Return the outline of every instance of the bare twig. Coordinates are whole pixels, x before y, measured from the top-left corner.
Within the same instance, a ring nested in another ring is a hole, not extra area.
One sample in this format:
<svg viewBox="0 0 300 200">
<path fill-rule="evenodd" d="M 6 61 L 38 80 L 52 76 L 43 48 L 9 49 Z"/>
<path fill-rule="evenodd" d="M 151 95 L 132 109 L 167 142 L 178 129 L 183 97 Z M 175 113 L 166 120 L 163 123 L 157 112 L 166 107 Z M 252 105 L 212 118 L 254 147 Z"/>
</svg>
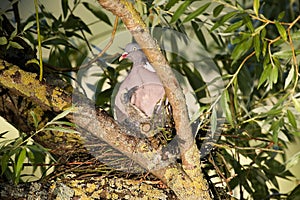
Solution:
<svg viewBox="0 0 300 200">
<path fill-rule="evenodd" d="M 109 48 L 112 44 L 114 40 L 117 29 L 119 17 L 117 16 L 116 16 L 112 32 L 111 37 L 109 41 L 102 51 L 96 56 L 88 62 L 82 65 L 72 68 L 61 68 L 54 66 L 48 65 L 47 63 L 47 67 L 56 71 L 63 72 L 78 71 L 80 69 L 86 68 L 90 66 L 95 62 L 101 57 L 103 56 L 103 55 Z"/>
<path fill-rule="evenodd" d="M 295 70 L 296 78 L 295 83 L 293 88 L 293 92 L 295 92 L 298 82 L 298 73 L 299 69 L 298 68 L 298 64 L 297 60 L 294 46 L 291 34 L 290 33 L 291 28 L 300 20 L 300 16 L 298 16 L 297 19 L 292 22 L 289 26 L 287 30 L 289 38 L 289 41 L 292 52 L 292 56 Z"/>
<path fill-rule="evenodd" d="M 281 153 L 281 154 L 285 153 L 281 150 L 272 149 L 268 148 L 250 147 L 241 147 L 232 145 L 228 145 L 222 144 L 213 143 L 212 145 L 213 145 L 220 148 L 229 149 L 247 150 L 252 150 L 261 152 L 265 151 L 270 152 Z"/>
<path fill-rule="evenodd" d="M 91 64 L 97 61 L 97 59 L 101 57 L 109 48 L 112 44 L 114 40 L 117 29 L 119 17 L 117 16 L 116 16 L 114 24 L 113 29 L 110 40 L 109 41 L 102 51 L 95 57 L 92 59 L 87 63 L 83 65 L 76 67 L 77 70 L 90 66 Z"/>
</svg>

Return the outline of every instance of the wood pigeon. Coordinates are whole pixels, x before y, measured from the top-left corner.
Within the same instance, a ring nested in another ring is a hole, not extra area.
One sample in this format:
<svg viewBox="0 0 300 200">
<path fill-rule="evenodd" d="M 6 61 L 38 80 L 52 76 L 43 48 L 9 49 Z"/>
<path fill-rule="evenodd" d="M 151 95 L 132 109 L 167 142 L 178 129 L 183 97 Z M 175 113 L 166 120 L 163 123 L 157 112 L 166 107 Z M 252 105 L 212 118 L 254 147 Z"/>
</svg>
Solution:
<svg viewBox="0 0 300 200">
<path fill-rule="evenodd" d="M 138 44 L 134 43 L 128 43 L 125 48 L 125 52 L 120 56 L 120 61 L 127 58 L 133 62 L 133 65 L 131 70 L 119 87 L 114 100 L 114 117 L 119 123 L 127 127 L 127 129 L 131 130 L 133 135 L 140 134 L 143 136 L 149 137 L 153 136 L 161 130 L 168 122 L 171 123 L 172 117 L 171 108 L 165 96 L 165 92 L 164 87 L 154 69 L 150 64 Z"/>
</svg>

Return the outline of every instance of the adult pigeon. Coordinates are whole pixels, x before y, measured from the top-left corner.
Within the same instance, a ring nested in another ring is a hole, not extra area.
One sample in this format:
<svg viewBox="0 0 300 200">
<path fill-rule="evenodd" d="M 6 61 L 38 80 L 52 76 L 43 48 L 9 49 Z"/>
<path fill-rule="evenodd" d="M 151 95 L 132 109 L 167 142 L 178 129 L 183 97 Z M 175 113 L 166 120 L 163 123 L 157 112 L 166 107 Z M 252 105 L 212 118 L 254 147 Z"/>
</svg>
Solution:
<svg viewBox="0 0 300 200">
<path fill-rule="evenodd" d="M 172 116 L 170 106 L 166 101 L 164 87 L 154 69 L 150 64 L 138 44 L 134 43 L 128 43 L 125 48 L 125 52 L 120 56 L 120 61 L 127 58 L 133 62 L 133 65 L 131 70 L 119 87 L 114 100 L 114 117 L 119 123 L 125 126 L 130 130 L 132 135 L 141 134 L 139 135 L 149 137 L 153 136 L 161 130 L 167 123 L 171 121 Z"/>
</svg>

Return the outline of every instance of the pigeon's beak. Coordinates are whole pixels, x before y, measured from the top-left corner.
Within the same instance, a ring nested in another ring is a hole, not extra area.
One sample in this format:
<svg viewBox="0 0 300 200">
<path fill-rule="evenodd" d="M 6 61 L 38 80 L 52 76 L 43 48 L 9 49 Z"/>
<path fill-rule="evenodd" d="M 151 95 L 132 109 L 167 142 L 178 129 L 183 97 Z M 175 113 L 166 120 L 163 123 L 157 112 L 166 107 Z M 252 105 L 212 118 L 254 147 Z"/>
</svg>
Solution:
<svg viewBox="0 0 300 200">
<path fill-rule="evenodd" d="M 120 55 L 119 62 L 126 58 L 128 56 L 128 52 L 124 52 L 121 56 Z"/>
</svg>

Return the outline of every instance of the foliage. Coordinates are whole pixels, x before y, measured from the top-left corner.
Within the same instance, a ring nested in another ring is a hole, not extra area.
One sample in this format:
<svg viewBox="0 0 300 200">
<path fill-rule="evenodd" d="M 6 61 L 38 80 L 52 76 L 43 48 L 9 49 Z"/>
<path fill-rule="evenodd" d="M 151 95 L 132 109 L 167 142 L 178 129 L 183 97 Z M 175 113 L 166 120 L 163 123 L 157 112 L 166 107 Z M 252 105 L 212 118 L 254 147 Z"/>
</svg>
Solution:
<svg viewBox="0 0 300 200">
<path fill-rule="evenodd" d="M 220 100 L 226 121 L 221 130 L 223 135 L 215 146 L 215 150 L 207 157 L 206 169 L 215 171 L 214 175 L 220 178 L 229 192 L 236 188 L 240 188 L 240 195 L 245 197 L 247 192 L 255 199 L 265 199 L 273 197 L 295 199 L 296 194 L 300 192 L 297 186 L 288 198 L 288 194 L 281 194 L 277 178 L 279 177 L 287 179 L 293 175 L 287 170 L 291 163 L 299 162 L 299 156 L 295 155 L 292 160 L 287 160 L 283 152 L 286 148 L 288 143 L 293 142 L 295 138 L 300 136 L 299 121 L 300 117 L 299 74 L 299 12 L 299 1 L 285 0 L 279 1 L 261 0 L 245 1 L 223 0 L 203 1 L 155 0 L 153 1 L 136 1 L 135 5 L 149 27 L 167 27 L 182 33 L 195 35 L 197 41 L 213 58 L 221 74 L 225 84 L 224 89 L 216 101 Z M 86 34 L 92 34 L 89 25 L 73 12 L 81 5 L 93 14 L 99 20 L 111 27 L 110 20 L 101 8 L 90 3 L 75 0 L 71 3 L 66 0 L 61 0 L 62 13 L 57 17 L 47 11 L 43 5 L 39 5 L 40 31 L 42 38 L 42 47 L 48 50 L 49 55 L 44 58 L 47 64 L 51 66 L 56 66 L 58 73 L 65 69 L 72 71 L 82 64 L 89 50 L 94 55 Z M 203 103 L 203 99 L 208 96 L 207 89 L 210 83 L 205 83 L 201 74 L 197 69 L 190 67 L 188 61 L 177 55 L 172 55 L 167 58 L 174 69 L 187 77 L 197 96 L 201 105 L 200 116 L 208 116 L 204 119 L 212 125 L 217 124 L 213 108 L 214 102 Z M 4 49 L 1 57 L 10 57 L 10 49 L 19 49 L 31 47 L 33 51 L 37 45 L 35 15 L 32 15 L 14 29 L 1 29 L 0 42 L 0 47 Z M 96 104 L 110 111 L 110 100 L 113 90 L 122 71 L 128 69 L 128 63 L 123 63 L 115 67 L 109 65 L 102 68 L 97 87 Z M 23 159 L 26 146 L 20 147 L 14 153 L 17 159 L 14 163 L 18 164 L 18 159 Z M 4 12 L 0 19 L 2 26 L 15 27 L 7 19 Z M 105 88 L 104 84 L 108 82 L 109 88 Z M 110 59 L 111 63 L 115 64 L 114 59 Z M 24 63 L 32 62 L 31 58 Z M 247 158 L 247 163 L 243 162 Z"/>
<path fill-rule="evenodd" d="M 293 142 L 295 137 L 299 137 L 299 121 L 300 117 L 299 102 L 299 48 L 299 2 L 289 1 L 276 2 L 272 1 L 238 1 L 216 0 L 212 2 L 200 1 L 176 1 L 152 1 L 145 4 L 147 12 L 140 11 L 151 20 L 147 21 L 149 26 L 160 26 L 165 25 L 183 33 L 192 28 L 197 38 L 206 50 L 212 54 L 225 82 L 225 88 L 219 98 L 228 124 L 224 126 L 221 139 L 217 145 L 217 149 L 209 158 L 210 162 L 217 171 L 218 175 L 226 184 L 229 191 L 237 187 L 241 189 L 240 196 L 246 195 L 244 190 L 255 199 L 262 199 L 277 196 L 284 198 L 285 194 L 280 194 L 277 177 L 286 178 L 292 175 L 285 166 L 286 161 L 283 151 L 289 142 Z M 183 74 L 188 77 L 191 85 L 200 73 L 194 71 L 189 73 L 186 69 Z M 178 69 L 180 61 L 176 60 L 169 60 L 174 68 Z M 268 185 L 270 182 L 277 189 L 272 191 Z M 245 164 L 242 160 L 246 158 L 250 164 Z M 202 114 L 211 110 L 209 106 Z M 279 157 L 283 159 L 284 163 L 278 161 Z M 194 87 L 195 92 L 200 87 Z M 211 119 L 218 120 L 211 115 Z M 294 158 L 294 162 L 300 159 Z"/>
<path fill-rule="evenodd" d="M 20 133 L 18 137 L 14 139 L 7 139 L 2 137 L 9 132 L 7 131 L 0 134 L 1 141 L 0 144 L 1 176 L 4 175 L 7 180 L 12 180 L 16 185 L 21 179 L 22 181 L 21 177 L 28 176 L 34 176 L 35 170 L 40 169 L 43 176 L 42 177 L 46 175 L 47 171 L 51 168 L 51 164 L 56 161 L 55 160 L 47 149 L 42 146 L 33 140 L 34 136 L 41 132 L 48 131 L 53 131 L 66 132 L 77 133 L 71 128 L 75 125 L 66 121 L 62 121 L 60 120 L 75 109 L 71 108 L 63 112 L 58 115 L 50 121 L 45 125 L 40 128 L 38 118 L 33 111 L 31 113 L 36 131 L 29 135 L 24 133 Z M 32 172 L 28 174 L 21 173 L 25 166 L 32 166 Z M 46 165 L 46 161 L 47 157 L 49 160 Z"/>
</svg>

